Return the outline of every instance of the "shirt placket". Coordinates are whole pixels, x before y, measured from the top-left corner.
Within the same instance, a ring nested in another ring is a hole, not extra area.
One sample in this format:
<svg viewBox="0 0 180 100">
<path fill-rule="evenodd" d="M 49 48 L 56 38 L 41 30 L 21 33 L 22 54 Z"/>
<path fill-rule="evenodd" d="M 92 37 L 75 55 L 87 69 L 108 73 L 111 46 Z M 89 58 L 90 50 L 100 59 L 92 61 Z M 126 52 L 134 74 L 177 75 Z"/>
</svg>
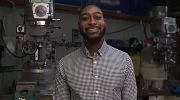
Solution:
<svg viewBox="0 0 180 100">
<path fill-rule="evenodd" d="M 94 58 L 93 59 L 93 77 L 94 83 L 93 81 L 94 89 L 94 100 L 98 100 L 99 93 L 100 91 L 98 89 L 98 77 L 99 79 L 98 72 L 98 60 Z"/>
</svg>

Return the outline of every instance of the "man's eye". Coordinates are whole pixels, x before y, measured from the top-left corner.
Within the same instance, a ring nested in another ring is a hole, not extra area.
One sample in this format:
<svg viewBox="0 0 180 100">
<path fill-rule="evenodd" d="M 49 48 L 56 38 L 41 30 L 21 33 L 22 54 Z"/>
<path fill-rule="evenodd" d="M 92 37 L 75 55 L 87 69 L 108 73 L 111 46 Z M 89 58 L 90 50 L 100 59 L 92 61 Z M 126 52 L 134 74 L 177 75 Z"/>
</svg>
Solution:
<svg viewBox="0 0 180 100">
<path fill-rule="evenodd" d="M 88 20 L 88 17 L 84 17 L 84 18 L 81 19 L 85 21 Z"/>
<path fill-rule="evenodd" d="M 100 16 L 96 16 L 95 19 L 99 20 L 99 19 L 103 18 Z"/>
</svg>

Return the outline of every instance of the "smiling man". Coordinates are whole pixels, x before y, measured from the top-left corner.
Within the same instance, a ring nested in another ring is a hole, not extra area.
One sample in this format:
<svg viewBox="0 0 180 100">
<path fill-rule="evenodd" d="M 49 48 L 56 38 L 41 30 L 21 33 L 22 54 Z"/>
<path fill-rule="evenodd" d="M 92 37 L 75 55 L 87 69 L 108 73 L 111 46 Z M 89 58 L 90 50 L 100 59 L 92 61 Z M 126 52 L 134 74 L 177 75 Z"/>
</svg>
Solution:
<svg viewBox="0 0 180 100">
<path fill-rule="evenodd" d="M 86 4 L 80 11 L 79 15 L 79 19 L 78 28 L 84 39 L 82 47 L 66 56 L 61 59 L 57 68 L 55 79 L 53 98 L 55 100 L 137 100 L 137 90 L 136 83 L 132 61 L 127 53 L 123 52 L 112 47 L 106 44 L 104 37 L 106 26 L 102 11 L 99 7 L 94 4 Z"/>
<path fill-rule="evenodd" d="M 90 5 L 88 7 L 87 5 L 82 8 L 85 8 L 80 11 L 79 19 L 78 28 L 84 39 L 84 42 L 88 48 L 89 47 L 91 50 L 92 45 L 94 49 L 94 46 L 97 47 L 95 51 L 90 52 L 91 55 L 93 55 L 93 52 L 97 51 L 99 49 L 103 42 L 103 38 L 105 31 L 106 27 L 106 23 L 105 23 L 101 9 L 99 7 L 92 5 L 88 4 Z"/>
</svg>

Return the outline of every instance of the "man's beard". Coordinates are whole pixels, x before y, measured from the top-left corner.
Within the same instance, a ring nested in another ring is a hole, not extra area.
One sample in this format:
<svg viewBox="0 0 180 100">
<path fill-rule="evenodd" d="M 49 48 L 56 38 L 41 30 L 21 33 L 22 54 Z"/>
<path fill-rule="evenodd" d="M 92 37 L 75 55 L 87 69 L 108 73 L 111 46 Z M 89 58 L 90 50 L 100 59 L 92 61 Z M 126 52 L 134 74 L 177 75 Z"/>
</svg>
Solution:
<svg viewBox="0 0 180 100">
<path fill-rule="evenodd" d="M 86 41 L 92 45 L 98 44 L 100 42 L 104 35 L 106 30 L 106 25 L 100 33 L 98 37 L 90 38 L 92 37 L 90 37 L 85 33 L 84 32 L 82 28 L 80 28 L 80 32 L 83 37 L 83 39 L 87 40 Z"/>
</svg>

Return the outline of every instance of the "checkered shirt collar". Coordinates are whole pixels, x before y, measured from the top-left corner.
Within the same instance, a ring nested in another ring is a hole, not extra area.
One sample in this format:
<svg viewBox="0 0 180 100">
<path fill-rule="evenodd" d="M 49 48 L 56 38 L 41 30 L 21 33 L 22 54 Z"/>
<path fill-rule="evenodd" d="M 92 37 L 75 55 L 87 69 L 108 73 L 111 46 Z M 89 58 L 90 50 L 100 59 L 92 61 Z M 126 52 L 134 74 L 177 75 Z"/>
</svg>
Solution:
<svg viewBox="0 0 180 100">
<path fill-rule="evenodd" d="M 102 56 L 107 52 L 108 48 L 108 46 L 105 40 L 105 38 L 103 42 L 103 43 L 99 50 L 96 52 L 101 56 Z M 86 47 L 84 43 L 83 42 L 81 49 L 82 47 L 82 50 L 86 55 L 90 52 L 89 51 Z"/>
</svg>

